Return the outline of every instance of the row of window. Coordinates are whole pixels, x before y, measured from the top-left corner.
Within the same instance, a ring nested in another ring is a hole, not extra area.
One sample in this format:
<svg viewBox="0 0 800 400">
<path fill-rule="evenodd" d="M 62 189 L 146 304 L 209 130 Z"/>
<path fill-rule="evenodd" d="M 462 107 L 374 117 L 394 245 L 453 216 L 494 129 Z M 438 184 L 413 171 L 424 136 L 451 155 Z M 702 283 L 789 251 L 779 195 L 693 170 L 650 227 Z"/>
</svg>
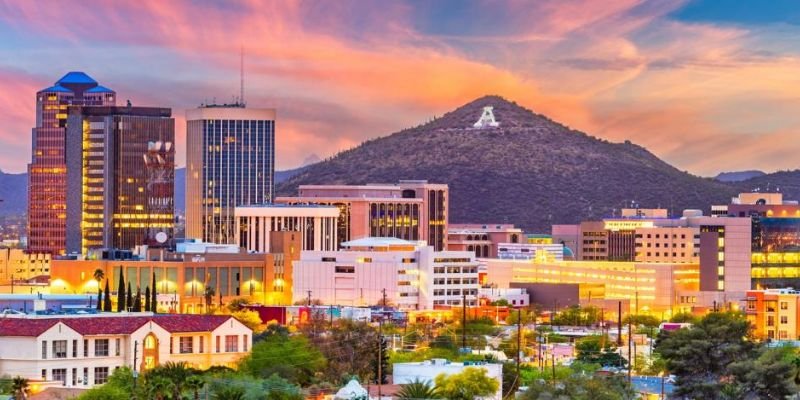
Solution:
<svg viewBox="0 0 800 400">
<path fill-rule="evenodd" d="M 642 243 L 636 243 L 635 247 L 646 247 L 648 248 L 653 247 L 651 242 L 646 242 L 646 246 L 642 246 Z M 658 242 L 656 242 L 654 247 L 656 248 L 660 248 L 662 244 Z M 663 248 L 670 248 L 669 243 L 663 243 Z M 677 243 L 672 243 L 672 248 L 678 248 Z M 682 248 L 686 248 L 686 243 L 681 243 L 680 246 Z"/>
<path fill-rule="evenodd" d="M 443 296 L 447 295 L 449 296 L 458 295 L 462 295 L 462 289 L 433 289 L 433 296 Z M 463 295 L 473 296 L 477 296 L 478 290 L 476 289 L 463 289 Z"/>
<path fill-rule="evenodd" d="M 452 266 L 446 267 L 433 267 L 433 274 L 456 273 L 477 273 L 477 266 L 464 267 Z"/>
<path fill-rule="evenodd" d="M 451 285 L 456 284 L 478 284 L 478 278 L 446 278 L 448 279 L 442 278 L 436 278 L 432 281 L 434 285 L 442 285 L 447 284 Z"/>
<path fill-rule="evenodd" d="M 655 257 L 661 257 L 663 253 L 659 252 L 655 252 Z M 647 251 L 646 256 L 651 258 L 653 253 Z M 678 253 L 676 252 L 672 252 L 671 255 L 673 257 L 678 257 Z M 669 257 L 671 253 L 665 252 L 663 254 L 664 257 Z M 681 257 L 686 257 L 686 253 L 681 251 L 680 256 Z M 697 257 L 700 255 L 697 253 L 693 253 L 693 257 Z M 637 256 L 640 256 L 645 253 L 637 253 Z"/>
<path fill-rule="evenodd" d="M 194 348 L 195 341 L 193 336 L 183 336 L 178 338 L 178 350 L 179 354 L 190 354 L 195 353 Z M 239 335 L 226 335 L 224 338 L 224 352 L 239 352 L 239 348 L 238 343 L 239 339 Z M 199 336 L 197 343 L 197 353 L 205 353 L 205 341 L 203 336 Z M 219 353 L 223 352 L 221 347 L 222 343 L 222 336 L 215 336 L 215 352 Z M 248 335 L 242 335 L 242 351 L 245 352 L 249 351 L 248 344 L 249 346 Z M 169 350 L 170 354 L 174 354 L 174 338 L 170 338 L 170 346 Z"/>
<path fill-rule="evenodd" d="M 435 305 L 457 305 L 455 306 L 461 305 L 461 301 L 459 300 L 434 300 L 433 303 Z M 478 303 L 474 300 L 467 300 L 466 303 L 467 306 L 474 306 Z"/>
<path fill-rule="evenodd" d="M 66 387 L 68 378 L 66 368 L 56 368 L 50 370 L 50 376 L 48 380 L 47 369 L 41 369 L 41 378 L 45 381 L 60 381 Z M 77 368 L 72 368 L 71 379 L 71 385 L 76 386 L 80 383 L 86 387 L 89 383 L 89 368 L 84 367 L 82 376 L 79 377 Z M 109 375 L 109 367 L 94 367 L 94 377 L 93 381 L 94 385 L 101 385 L 107 383 Z"/>
<path fill-rule="evenodd" d="M 654 234 L 655 238 L 658 239 L 662 238 L 662 234 Z M 663 234 L 663 238 L 665 239 L 669 239 L 670 238 L 670 234 Z M 635 238 L 643 238 L 643 234 L 636 234 Z M 677 239 L 679 235 L 675 234 L 671 234 L 673 239 Z M 648 239 L 653 237 L 653 234 L 648 233 L 646 236 Z M 682 239 L 686 239 L 686 235 L 681 233 L 680 238 Z M 699 235 L 694 235 L 694 238 L 699 239 Z"/>
<path fill-rule="evenodd" d="M 44 340 L 41 344 L 41 355 L 42 359 L 48 359 L 48 353 L 54 359 L 66 359 L 69 352 L 67 340 L 54 340 L 49 343 L 51 351 L 48 352 L 48 341 Z M 109 356 L 110 348 L 110 339 L 94 339 L 94 350 L 93 355 L 96 357 L 104 357 Z M 72 340 L 71 353 L 72 358 L 78 358 L 78 340 Z M 83 339 L 83 357 L 89 357 L 89 339 Z M 121 350 L 121 339 L 115 339 L 114 356 L 120 356 Z"/>
</svg>

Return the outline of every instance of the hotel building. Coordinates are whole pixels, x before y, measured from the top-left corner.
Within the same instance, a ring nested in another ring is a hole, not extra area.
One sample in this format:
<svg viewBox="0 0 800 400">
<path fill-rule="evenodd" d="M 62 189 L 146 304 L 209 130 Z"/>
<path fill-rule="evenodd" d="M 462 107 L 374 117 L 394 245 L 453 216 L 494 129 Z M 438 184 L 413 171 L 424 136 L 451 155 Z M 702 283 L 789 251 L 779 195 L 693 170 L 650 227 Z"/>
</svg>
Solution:
<svg viewBox="0 0 800 400">
<path fill-rule="evenodd" d="M 72 105 L 99 106 L 113 106 L 116 101 L 116 93 L 112 90 L 102 86 L 83 72 L 69 72 L 50 87 L 36 93 L 36 124 L 32 131 L 32 159 L 28 167 L 29 188 L 28 193 L 28 251 L 34 253 L 64 254 L 66 248 L 67 168 L 65 154 L 68 107 Z"/>
<path fill-rule="evenodd" d="M 347 185 L 300 185 L 298 197 L 281 197 L 276 199 L 277 203 L 296 204 L 317 204 L 337 206 L 340 210 L 337 235 L 339 244 L 355 239 L 370 237 L 391 237 L 412 241 L 424 240 L 438 252 L 447 248 L 447 236 L 449 197 L 448 185 L 442 184 L 433 184 L 426 181 L 402 180 L 397 184 L 375 184 L 355 186 Z"/>
<path fill-rule="evenodd" d="M 153 315 L 149 313 L 121 314 L 104 313 L 91 315 L 49 316 L 8 316 L 0 320 L 0 339 L 4 344 L 0 349 L 0 376 L 20 376 L 29 380 L 34 392 L 45 387 L 89 388 L 106 383 L 115 369 L 126 366 L 141 373 L 167 362 L 187 362 L 192 368 L 205 369 L 214 366 L 234 367 L 239 359 L 247 355 L 252 347 L 252 331 L 233 317 L 221 315 Z"/>
<path fill-rule="evenodd" d="M 155 274 L 156 290 L 159 295 L 172 295 L 171 301 L 159 305 L 159 312 L 204 313 L 210 308 L 220 307 L 237 298 L 245 298 L 252 302 L 271 305 L 289 305 L 292 298 L 292 261 L 299 257 L 300 247 L 300 236 L 294 232 L 276 232 L 271 235 L 271 253 L 251 253 L 241 250 L 237 245 L 220 245 L 197 242 L 177 243 L 177 252 L 150 251 L 142 258 L 120 259 L 52 260 L 51 266 L 50 292 L 54 294 L 72 293 L 77 294 L 97 294 L 99 287 L 104 287 L 105 283 L 94 281 L 94 271 L 98 269 L 103 271 L 112 292 L 116 292 L 120 275 L 135 290 L 139 287 L 143 293 L 151 284 Z M 207 287 L 212 289 L 211 304 L 206 304 Z"/>
<path fill-rule="evenodd" d="M 297 232 L 301 240 L 301 250 L 306 251 L 310 250 L 331 251 L 338 247 L 337 232 L 337 222 L 340 211 L 337 206 L 272 204 L 268 205 L 240 206 L 235 208 L 235 243 L 249 251 L 262 252 L 270 252 L 270 237 L 272 232 L 290 231 Z"/>
<path fill-rule="evenodd" d="M 366 306 L 379 304 L 383 301 L 384 291 L 388 302 L 404 310 L 430 310 L 461 305 L 464 295 L 469 306 L 477 304 L 479 284 L 478 279 L 478 265 L 471 251 L 435 251 L 432 246 L 393 238 L 364 238 L 342 243 L 343 251 L 303 251 L 299 260 L 294 262 L 294 301 L 304 301 L 309 297 L 321 300 L 324 304 Z"/>
<path fill-rule="evenodd" d="M 139 245 L 159 245 L 155 236 L 163 231 L 162 239 L 172 238 L 174 225 L 174 122 L 169 108 L 133 107 L 73 107 L 69 108 L 66 148 L 67 175 L 66 248 L 68 253 L 84 254 L 90 249 L 104 248 L 131 249 Z"/>
<path fill-rule="evenodd" d="M 273 203 L 274 198 L 275 132 L 276 110 L 246 108 L 242 105 L 228 106 L 206 106 L 186 111 L 187 127 L 186 215 L 185 238 L 199 238 L 206 242 L 221 243 L 234 243 L 236 234 L 234 210 L 236 206 Z"/>
</svg>

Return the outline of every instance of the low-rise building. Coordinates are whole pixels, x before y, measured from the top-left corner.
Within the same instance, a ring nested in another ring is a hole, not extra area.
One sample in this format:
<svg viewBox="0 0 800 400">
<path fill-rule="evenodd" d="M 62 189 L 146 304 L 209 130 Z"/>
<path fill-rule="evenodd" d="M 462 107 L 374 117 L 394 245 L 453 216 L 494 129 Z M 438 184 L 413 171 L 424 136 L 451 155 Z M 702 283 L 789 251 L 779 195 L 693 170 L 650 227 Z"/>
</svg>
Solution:
<svg viewBox="0 0 800 400">
<path fill-rule="evenodd" d="M 800 328 L 797 323 L 800 319 L 800 291 L 787 288 L 782 289 L 752 290 L 747 292 L 745 312 L 754 329 L 755 336 L 762 339 L 779 340 L 800 340 Z"/>
<path fill-rule="evenodd" d="M 521 243 L 525 240 L 522 230 L 510 224 L 450 224 L 448 227 L 448 250 L 457 251 L 469 251 L 474 252 L 477 258 L 498 258 L 500 243 Z"/>
<path fill-rule="evenodd" d="M 539 243 L 535 244 L 529 243 L 499 243 L 498 250 L 496 258 L 505 259 L 515 259 L 528 260 L 536 258 L 543 260 L 560 261 L 564 261 L 565 247 L 563 244 L 545 244 Z"/>
<path fill-rule="evenodd" d="M 271 252 L 270 245 L 270 236 L 272 232 L 291 231 L 297 232 L 301 240 L 301 249 L 327 251 L 336 250 L 339 242 L 337 236 L 337 221 L 339 217 L 339 208 L 334 206 L 313 205 L 267 204 L 261 205 L 239 206 L 235 208 L 235 242 L 249 251 L 262 252 Z"/>
<path fill-rule="evenodd" d="M 487 376 L 498 381 L 498 391 L 493 395 L 483 399 L 502 400 L 502 383 L 503 379 L 502 368 L 502 364 L 498 364 L 483 362 L 451 362 L 445 359 L 432 359 L 420 362 L 396 363 L 392 364 L 393 372 L 393 383 L 396 385 L 408 384 L 417 381 L 430 382 L 434 382 L 435 378 L 441 374 L 448 375 L 461 373 L 466 368 L 470 367 L 483 369 L 487 372 Z"/>
<path fill-rule="evenodd" d="M 88 388 L 105 383 L 116 368 L 126 366 L 141 372 L 167 362 L 185 362 L 194 368 L 206 369 L 212 366 L 233 367 L 239 359 L 249 353 L 252 343 L 252 331 L 233 317 L 220 315 L 155 315 L 147 313 L 130 314 L 103 314 L 87 316 L 10 316 L 0 319 L 0 339 L 4 343 L 0 348 L 0 376 L 21 376 L 44 386 L 55 386 Z"/>
<path fill-rule="evenodd" d="M 382 303 L 385 295 L 388 302 L 403 310 L 427 310 L 461 305 L 465 295 L 468 306 L 476 304 L 478 293 L 478 265 L 471 251 L 437 251 L 423 242 L 412 242 L 394 238 L 365 238 L 342 243 L 343 251 L 303 251 L 299 260 L 294 262 L 294 276 L 293 301 L 303 301 L 309 298 L 318 299 L 327 305 L 345 305 L 366 306 Z"/>
<path fill-rule="evenodd" d="M 0 248 L 0 284 L 3 288 L 0 292 L 6 292 L 6 284 L 10 292 L 12 279 L 15 284 L 22 284 L 37 277 L 46 276 L 50 274 L 50 269 L 51 255 L 43 253 L 35 254 L 27 253 L 24 249 L 10 248 Z"/>
</svg>

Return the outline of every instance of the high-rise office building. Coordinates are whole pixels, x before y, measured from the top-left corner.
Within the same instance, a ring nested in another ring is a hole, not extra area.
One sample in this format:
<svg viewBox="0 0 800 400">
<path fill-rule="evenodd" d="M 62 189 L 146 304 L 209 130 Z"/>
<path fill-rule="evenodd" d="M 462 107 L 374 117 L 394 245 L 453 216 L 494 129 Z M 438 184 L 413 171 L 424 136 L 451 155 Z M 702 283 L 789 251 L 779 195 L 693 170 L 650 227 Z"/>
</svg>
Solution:
<svg viewBox="0 0 800 400">
<path fill-rule="evenodd" d="M 29 190 L 28 199 L 28 251 L 36 253 L 62 254 L 66 249 L 66 201 L 67 191 L 65 149 L 67 118 L 67 108 L 71 105 L 105 106 L 114 105 L 116 101 L 116 95 L 114 91 L 100 85 L 93 79 L 83 72 L 69 72 L 52 86 L 36 93 L 36 125 L 32 130 L 32 159 L 28 167 Z"/>
<path fill-rule="evenodd" d="M 86 253 L 88 249 L 105 248 L 130 249 L 138 245 L 159 246 L 171 238 L 174 225 L 174 121 L 169 108 L 96 106 L 92 107 L 68 107 L 66 150 L 67 184 L 66 219 L 67 223 L 66 248 L 69 253 L 77 252 Z"/>
<path fill-rule="evenodd" d="M 187 127 L 186 238 L 200 238 L 207 242 L 222 243 L 234 243 L 236 234 L 234 210 L 236 206 L 270 203 L 273 201 L 274 179 L 275 109 L 247 109 L 241 105 L 227 106 L 206 106 L 186 111 Z"/>
</svg>

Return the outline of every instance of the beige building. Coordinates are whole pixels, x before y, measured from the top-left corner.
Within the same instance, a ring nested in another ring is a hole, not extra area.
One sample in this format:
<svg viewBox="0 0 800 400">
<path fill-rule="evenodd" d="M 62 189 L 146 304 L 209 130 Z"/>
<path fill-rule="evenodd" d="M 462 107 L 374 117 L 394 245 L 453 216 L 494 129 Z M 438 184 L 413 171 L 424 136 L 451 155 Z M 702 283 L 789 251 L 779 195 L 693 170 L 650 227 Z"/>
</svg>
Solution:
<svg viewBox="0 0 800 400">
<path fill-rule="evenodd" d="M 654 227 L 650 228 L 640 228 L 635 230 L 635 245 L 636 249 L 635 262 L 689 263 L 699 264 L 699 227 Z"/>
<path fill-rule="evenodd" d="M 315 251 L 327 251 L 336 250 L 338 244 L 337 235 L 337 222 L 340 211 L 336 206 L 306 205 L 270 204 L 268 205 L 241 206 L 235 208 L 235 243 L 249 251 L 262 252 L 270 252 L 270 238 L 273 232 L 287 231 L 296 232 L 301 242 L 301 250 Z"/>
<path fill-rule="evenodd" d="M 51 255 L 42 253 L 36 254 L 31 254 L 27 253 L 22 249 L 0 248 L 0 284 L 2 288 L 0 292 L 7 292 L 6 289 L 10 290 L 10 284 L 12 280 L 17 284 L 21 284 L 37 277 L 41 277 L 50 275 L 50 271 Z"/>
</svg>

